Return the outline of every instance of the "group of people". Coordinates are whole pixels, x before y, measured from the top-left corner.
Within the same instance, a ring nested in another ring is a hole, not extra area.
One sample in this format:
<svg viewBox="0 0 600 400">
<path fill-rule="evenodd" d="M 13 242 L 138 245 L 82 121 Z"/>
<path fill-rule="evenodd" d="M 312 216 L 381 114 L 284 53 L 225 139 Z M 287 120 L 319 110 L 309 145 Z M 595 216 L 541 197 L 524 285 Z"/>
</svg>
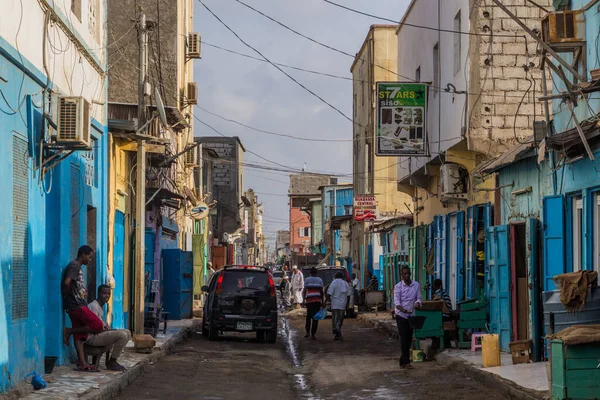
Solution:
<svg viewBox="0 0 600 400">
<path fill-rule="evenodd" d="M 107 348 L 106 359 L 106 369 L 116 371 L 125 371 L 125 368 L 117 360 L 131 338 L 130 330 L 123 329 L 112 329 L 106 321 L 104 313 L 104 307 L 109 301 L 111 294 L 111 288 L 106 285 L 99 285 L 97 292 L 97 299 L 88 304 L 88 296 L 82 266 L 90 263 L 95 252 L 91 247 L 86 245 L 79 248 L 77 258 L 67 265 L 62 274 L 61 287 L 63 306 L 71 321 L 71 328 L 65 327 L 63 331 L 63 342 L 68 347 L 72 335 L 77 355 L 77 370 L 87 372 L 98 372 L 96 366 L 87 364 L 84 348 L 84 343 L 90 346 Z"/>
</svg>

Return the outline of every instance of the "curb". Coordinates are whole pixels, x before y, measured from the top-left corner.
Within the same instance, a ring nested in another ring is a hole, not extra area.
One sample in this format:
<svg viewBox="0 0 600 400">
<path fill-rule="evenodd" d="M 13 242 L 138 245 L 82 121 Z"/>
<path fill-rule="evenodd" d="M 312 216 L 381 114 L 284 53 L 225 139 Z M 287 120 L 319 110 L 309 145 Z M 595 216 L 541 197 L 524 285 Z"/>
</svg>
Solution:
<svg viewBox="0 0 600 400">
<path fill-rule="evenodd" d="M 462 361 L 456 360 L 443 352 L 436 354 L 435 358 L 438 363 L 467 377 L 511 399 L 520 400 L 541 400 L 548 399 L 547 392 L 540 392 L 520 387 L 515 383 L 499 376 L 476 367 Z"/>
<path fill-rule="evenodd" d="M 443 352 L 436 354 L 435 359 L 439 364 L 459 373 L 464 376 L 469 378 L 478 383 L 511 399 L 518 400 L 543 400 L 548 398 L 546 392 L 539 392 L 523 388 L 508 380 L 459 360 L 453 358 Z M 399 336 L 392 323 L 388 324 L 372 319 L 366 317 L 358 313 L 357 320 L 382 332 L 387 334 L 393 339 L 398 340 Z"/>
<path fill-rule="evenodd" d="M 356 319 L 362 323 L 370 326 L 384 333 L 388 334 L 391 338 L 395 340 L 399 340 L 399 335 L 396 329 L 394 329 L 394 323 L 392 322 L 388 325 L 389 324 L 382 323 L 376 320 L 365 317 L 364 315 L 359 313 Z"/>
<path fill-rule="evenodd" d="M 145 372 L 151 364 L 156 362 L 166 355 L 171 348 L 176 344 L 180 342 L 193 331 L 199 328 L 201 324 L 201 320 L 194 320 L 191 326 L 182 329 L 175 335 L 165 342 L 158 351 L 154 351 L 151 355 L 121 375 L 116 379 L 102 386 L 98 389 L 93 389 L 78 396 L 84 400 L 108 400 L 115 397 L 134 380 Z"/>
</svg>

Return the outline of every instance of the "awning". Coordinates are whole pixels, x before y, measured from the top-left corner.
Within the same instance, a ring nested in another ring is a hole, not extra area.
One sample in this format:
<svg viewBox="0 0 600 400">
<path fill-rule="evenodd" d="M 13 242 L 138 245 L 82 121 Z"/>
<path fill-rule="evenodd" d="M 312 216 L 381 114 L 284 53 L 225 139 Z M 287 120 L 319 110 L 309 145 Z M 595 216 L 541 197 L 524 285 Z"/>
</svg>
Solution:
<svg viewBox="0 0 600 400">
<path fill-rule="evenodd" d="M 548 148 L 564 154 L 568 158 L 576 158 L 582 156 L 586 156 L 587 153 L 578 132 L 576 128 L 573 128 L 561 133 L 550 136 L 545 140 Z M 600 121 L 588 121 L 581 122 L 581 127 L 589 144 L 592 149 L 597 148 L 600 144 Z"/>
<path fill-rule="evenodd" d="M 151 203 L 157 203 L 168 206 L 172 208 L 178 209 L 182 206 L 185 199 L 182 195 L 165 188 L 146 188 L 146 199 Z"/>
<path fill-rule="evenodd" d="M 341 216 L 335 216 L 331 218 L 331 221 L 330 226 L 331 230 L 337 230 L 341 229 L 341 224 L 345 221 L 347 221 L 352 220 L 353 216 L 351 215 L 345 215 Z"/>
<path fill-rule="evenodd" d="M 412 220 L 413 218 L 411 214 L 401 214 L 399 216 L 383 220 L 375 221 L 371 227 L 368 228 L 374 233 L 384 232 L 388 231 L 393 227 L 399 225 L 412 225 Z"/>
<path fill-rule="evenodd" d="M 535 156 L 535 146 L 537 144 L 533 141 L 533 137 L 529 137 L 524 143 L 515 146 L 511 148 L 506 152 L 477 166 L 473 171 L 473 175 L 488 174 L 493 173 L 517 161 L 527 158 Z"/>
</svg>

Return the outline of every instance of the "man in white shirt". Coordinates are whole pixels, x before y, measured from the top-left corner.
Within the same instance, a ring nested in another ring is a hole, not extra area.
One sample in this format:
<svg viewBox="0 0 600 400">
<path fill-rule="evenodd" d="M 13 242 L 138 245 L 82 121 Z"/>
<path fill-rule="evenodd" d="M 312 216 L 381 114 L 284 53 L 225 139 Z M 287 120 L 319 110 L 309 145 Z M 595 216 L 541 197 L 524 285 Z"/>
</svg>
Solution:
<svg viewBox="0 0 600 400">
<path fill-rule="evenodd" d="M 294 301 L 296 304 L 297 309 L 300 309 L 303 302 L 304 279 L 303 275 L 295 264 L 293 267 L 293 274 L 291 279 L 291 283 Z"/>
<path fill-rule="evenodd" d="M 335 278 L 329 286 L 327 293 L 327 302 L 331 301 L 332 323 L 332 328 L 334 336 L 334 340 L 342 340 L 342 328 L 344 316 L 351 292 L 350 291 L 350 287 L 344 279 L 344 274 L 341 272 L 336 272 Z"/>
<path fill-rule="evenodd" d="M 109 349 L 106 355 L 106 366 L 108 370 L 119 371 L 125 371 L 126 369 L 116 361 L 131 338 L 131 334 L 129 330 L 123 329 L 114 330 L 105 322 L 103 306 L 109 301 L 111 294 L 111 290 L 109 286 L 101 284 L 98 288 L 98 299 L 88 304 L 88 308 L 103 322 L 105 331 L 95 334 L 90 334 L 86 342 L 88 346 L 108 347 Z"/>
</svg>

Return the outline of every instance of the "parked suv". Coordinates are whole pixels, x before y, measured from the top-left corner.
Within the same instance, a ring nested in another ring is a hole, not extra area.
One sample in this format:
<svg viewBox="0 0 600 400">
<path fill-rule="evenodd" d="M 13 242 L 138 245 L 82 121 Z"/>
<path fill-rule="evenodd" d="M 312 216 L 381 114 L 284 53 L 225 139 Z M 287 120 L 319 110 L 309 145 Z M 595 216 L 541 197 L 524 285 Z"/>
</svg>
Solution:
<svg viewBox="0 0 600 400">
<path fill-rule="evenodd" d="M 278 319 L 276 289 L 272 275 L 266 267 L 235 265 L 223 267 L 212 276 L 208 286 L 203 286 L 202 291 L 208 293 L 203 310 L 202 334 L 210 340 L 216 340 L 218 334 L 226 331 L 247 332 L 256 332 L 257 340 L 275 343 L 277 336 L 277 323 Z"/>
<path fill-rule="evenodd" d="M 334 279 L 337 272 L 343 272 L 345 279 L 349 286 L 350 292 L 350 298 L 347 306 L 346 313 L 347 318 L 356 318 L 356 313 L 354 307 L 354 291 L 352 286 L 351 279 L 350 275 L 348 271 L 345 267 L 337 266 L 318 266 L 317 269 L 317 276 L 322 279 L 325 287 L 325 294 L 329 286 Z M 310 271 L 311 267 L 307 266 L 302 269 L 303 274 L 305 279 L 310 275 Z"/>
</svg>

